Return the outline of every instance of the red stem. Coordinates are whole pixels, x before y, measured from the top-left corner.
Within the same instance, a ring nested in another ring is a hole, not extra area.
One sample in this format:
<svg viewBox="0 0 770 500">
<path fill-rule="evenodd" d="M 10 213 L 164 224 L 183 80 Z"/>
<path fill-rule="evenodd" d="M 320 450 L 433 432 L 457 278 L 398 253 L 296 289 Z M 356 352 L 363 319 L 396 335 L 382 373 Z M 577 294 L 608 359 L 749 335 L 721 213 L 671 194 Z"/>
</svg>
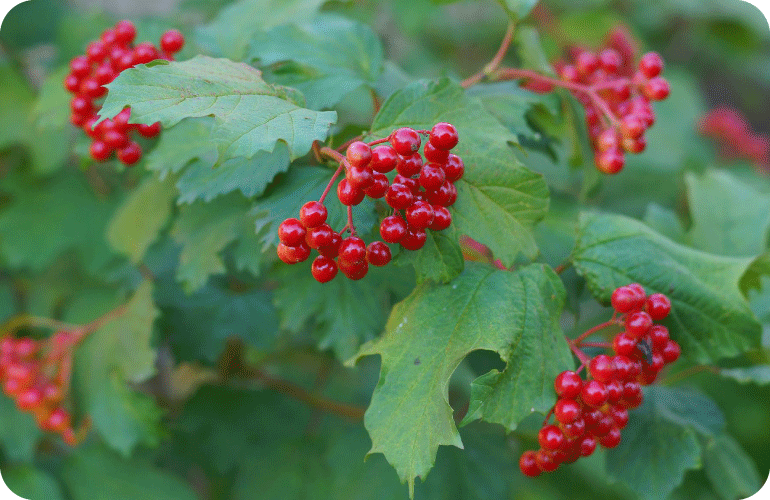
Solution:
<svg viewBox="0 0 770 500">
<path fill-rule="evenodd" d="M 572 342 L 568 341 L 569 346 L 571 350 L 576 357 L 580 360 L 583 365 L 587 365 L 590 360 L 586 354 L 581 350 Z"/>
<path fill-rule="evenodd" d="M 581 342 L 580 346 L 587 347 L 612 348 L 612 344 L 607 342 Z"/>
<path fill-rule="evenodd" d="M 508 26 L 506 33 L 497 52 L 491 61 L 480 71 L 461 82 L 462 87 L 467 88 L 478 83 L 491 74 L 495 72 L 502 62 L 512 42 L 515 29 L 515 25 L 512 21 Z"/>
<path fill-rule="evenodd" d="M 612 319 L 608 321 L 600 324 L 590 329 L 571 341 L 573 343 L 576 345 L 580 345 L 583 340 L 593 334 L 603 329 L 613 325 L 617 324 L 617 320 Z"/>
</svg>

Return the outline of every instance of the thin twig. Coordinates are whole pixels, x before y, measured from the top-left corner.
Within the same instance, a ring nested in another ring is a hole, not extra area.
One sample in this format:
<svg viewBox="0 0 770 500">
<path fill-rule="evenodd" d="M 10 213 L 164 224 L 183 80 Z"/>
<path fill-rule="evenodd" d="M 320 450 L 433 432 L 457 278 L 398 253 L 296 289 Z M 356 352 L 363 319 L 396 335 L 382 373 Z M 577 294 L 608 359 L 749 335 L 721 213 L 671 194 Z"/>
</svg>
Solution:
<svg viewBox="0 0 770 500">
<path fill-rule="evenodd" d="M 506 33 L 497 52 L 491 61 L 480 71 L 464 80 L 461 84 L 463 88 L 467 88 L 478 83 L 488 76 L 495 72 L 499 67 L 510 47 L 516 27 L 515 23 L 511 22 L 508 26 Z"/>
<path fill-rule="evenodd" d="M 613 325 L 617 324 L 617 320 L 612 319 L 600 324 L 588 330 L 582 334 L 578 337 L 572 340 L 571 343 L 574 343 L 576 346 L 581 344 L 582 340 L 599 331 Z"/>
<path fill-rule="evenodd" d="M 12 318 L 0 327 L 0 336 L 4 336 L 15 332 L 20 329 L 25 327 L 46 328 L 54 330 L 74 330 L 79 326 L 52 319 L 34 316 L 26 314 L 22 314 Z"/>
</svg>

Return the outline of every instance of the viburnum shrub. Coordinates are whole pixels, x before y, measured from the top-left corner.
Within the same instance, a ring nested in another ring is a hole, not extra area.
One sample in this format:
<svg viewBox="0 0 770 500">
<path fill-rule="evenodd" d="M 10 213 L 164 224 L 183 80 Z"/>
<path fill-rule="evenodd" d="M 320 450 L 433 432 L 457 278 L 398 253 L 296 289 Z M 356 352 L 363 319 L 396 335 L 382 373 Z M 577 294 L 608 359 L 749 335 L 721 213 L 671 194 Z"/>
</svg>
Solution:
<svg viewBox="0 0 770 500">
<path fill-rule="evenodd" d="M 254 0 L 157 2 L 150 17 L 140 2 L 100 2 L 125 20 L 74 2 L 31 1 L 10 12 L 0 28 L 0 464 L 1 477 L 19 496 L 40 499 L 265 500 L 353 499 L 498 500 L 513 498 L 619 500 L 740 499 L 756 493 L 768 468 L 770 286 L 770 177 L 766 177 L 767 126 L 759 110 L 770 108 L 770 79 L 763 77 L 767 35 L 736 0 L 721 2 L 533 2 L 520 0 L 352 2 L 324 0 Z"/>
</svg>

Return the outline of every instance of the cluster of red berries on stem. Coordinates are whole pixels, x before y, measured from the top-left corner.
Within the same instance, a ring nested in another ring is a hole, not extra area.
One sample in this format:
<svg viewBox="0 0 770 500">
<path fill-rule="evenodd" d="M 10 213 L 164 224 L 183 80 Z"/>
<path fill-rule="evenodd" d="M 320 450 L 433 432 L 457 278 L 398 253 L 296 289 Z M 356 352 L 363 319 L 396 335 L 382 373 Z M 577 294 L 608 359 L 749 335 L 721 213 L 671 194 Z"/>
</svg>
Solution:
<svg viewBox="0 0 770 500">
<path fill-rule="evenodd" d="M 596 167 L 603 173 L 614 174 L 620 172 L 625 164 L 625 153 L 639 154 L 646 149 L 645 131 L 655 123 L 655 115 L 650 102 L 666 99 L 670 93 L 669 82 L 660 76 L 664 65 L 661 56 L 654 51 L 641 56 L 635 72 L 626 75 L 628 63 L 617 49 L 607 47 L 598 52 L 577 48 L 572 50 L 572 61 L 556 63 L 556 68 L 563 82 L 577 87 L 568 87 L 584 107 L 589 134 L 594 146 Z"/>
<path fill-rule="evenodd" d="M 770 139 L 769 135 L 755 133 L 745 116 L 734 108 L 725 106 L 711 110 L 701 118 L 699 125 L 699 131 L 702 135 L 714 139 L 718 144 L 721 156 L 730 159 L 740 158 L 749 160 L 758 168 L 766 171 L 770 169 Z"/>
<path fill-rule="evenodd" d="M 392 259 L 390 247 L 385 243 L 400 244 L 403 249 L 413 251 L 421 249 L 427 240 L 427 230 L 442 231 L 451 225 L 452 217 L 448 209 L 457 200 L 457 190 L 454 183 L 463 177 L 465 168 L 462 158 L 450 152 L 459 142 L 457 129 L 452 124 L 442 122 L 435 125 L 430 131 L 399 128 L 384 139 L 370 142 L 354 141 L 347 148 L 345 156 L 329 148 L 316 149 L 317 154 L 339 162 L 339 167 L 319 201 L 310 201 L 301 208 L 299 219 L 291 218 L 283 221 L 278 230 L 280 242 L 277 250 L 279 258 L 285 263 L 294 264 L 307 260 L 313 248 L 320 254 L 312 263 L 312 274 L 317 281 L 324 283 L 333 280 L 340 271 L 351 280 L 362 279 L 368 272 L 369 265 L 386 266 Z M 392 214 L 384 218 L 379 227 L 382 241 L 373 241 L 368 246 L 357 236 L 352 216 L 352 207 L 361 203 L 366 196 L 375 199 L 383 199 L 392 210 Z M 345 176 L 336 187 L 339 202 L 348 207 L 348 224 L 337 233 L 326 223 L 327 210 L 323 203 L 332 186 L 344 169 Z M 422 135 L 429 135 L 421 155 Z M 386 174 L 397 172 L 391 183 Z M 351 231 L 348 238 L 341 237 L 346 231 Z"/>
<path fill-rule="evenodd" d="M 519 463 L 522 473 L 532 477 L 555 470 L 563 463 L 570 463 L 593 454 L 598 444 L 606 448 L 614 448 L 621 443 L 621 432 L 629 420 L 629 410 L 638 407 L 643 401 L 642 386 L 653 383 L 664 366 L 677 360 L 681 354 L 680 346 L 670 338 L 667 327 L 654 323 L 668 316 L 672 305 L 664 294 L 647 294 L 640 284 L 632 284 L 615 289 L 612 296 L 612 305 L 616 311 L 611 320 L 595 327 L 570 342 L 570 347 L 583 365 L 576 371 L 564 371 L 557 376 L 553 385 L 558 398 L 538 434 L 539 450 L 523 452 Z M 623 330 L 615 336 L 611 344 L 582 342 L 585 338 L 611 325 L 623 326 Z M 602 354 L 590 358 L 580 349 L 581 345 L 589 347 L 604 347 L 612 350 L 614 355 Z M 585 366 L 588 372 L 585 380 L 579 374 Z M 548 423 L 552 414 L 555 418 L 555 424 Z"/>
<path fill-rule="evenodd" d="M 67 444 L 76 445 L 79 438 L 72 426 L 70 414 L 63 404 L 67 397 L 72 361 L 72 334 L 62 331 L 53 335 L 49 341 L 41 342 L 27 337 L 15 338 L 7 335 L 0 342 L 0 380 L 4 394 L 14 400 L 18 409 L 33 415 L 38 425 L 42 430 L 60 434 Z"/>
<path fill-rule="evenodd" d="M 86 54 L 73 58 L 70 63 L 70 72 L 64 82 L 65 88 L 75 96 L 71 101 L 71 124 L 81 128 L 91 138 L 90 155 L 96 161 L 107 161 L 115 151 L 119 161 L 126 165 L 133 165 L 142 157 L 142 150 L 139 143 L 130 138 L 133 130 L 143 137 L 150 138 L 157 136 L 161 129 L 160 123 L 149 125 L 129 124 L 130 109 L 126 108 L 113 119 L 106 119 L 95 126 L 101 106 L 99 102 L 108 92 L 104 85 L 110 83 L 123 71 L 136 65 L 150 62 L 157 59 L 173 60 L 173 55 L 183 48 L 184 36 L 178 30 L 169 30 L 161 37 L 160 50 L 151 43 L 145 42 L 133 45 L 137 28 L 129 21 L 124 20 L 104 31 L 99 40 L 92 41 L 87 47 Z"/>
</svg>

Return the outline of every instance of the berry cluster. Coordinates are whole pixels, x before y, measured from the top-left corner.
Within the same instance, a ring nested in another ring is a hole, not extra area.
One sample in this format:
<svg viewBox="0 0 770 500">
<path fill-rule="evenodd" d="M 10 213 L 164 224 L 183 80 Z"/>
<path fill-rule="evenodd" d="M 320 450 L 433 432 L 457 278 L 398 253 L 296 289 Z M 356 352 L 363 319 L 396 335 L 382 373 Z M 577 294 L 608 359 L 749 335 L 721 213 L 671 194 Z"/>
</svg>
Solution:
<svg viewBox="0 0 770 500">
<path fill-rule="evenodd" d="M 74 445 L 77 439 L 71 424 L 70 414 L 62 405 L 68 391 L 69 371 L 71 364 L 71 352 L 68 348 L 71 335 L 66 332 L 59 332 L 51 338 L 50 342 L 39 342 L 26 337 L 19 338 L 5 337 L 0 342 L 0 380 L 4 394 L 14 399 L 19 410 L 30 413 L 34 416 L 38 425 L 42 430 L 61 434 L 66 443 Z"/>
<path fill-rule="evenodd" d="M 340 271 L 351 280 L 361 279 L 367 274 L 369 265 L 384 266 L 391 261 L 391 251 L 386 243 L 399 244 L 406 250 L 416 251 L 423 247 L 427 238 L 426 230 L 441 231 L 451 226 L 452 218 L 447 208 L 456 202 L 457 190 L 454 183 L 464 175 L 464 164 L 460 157 L 449 152 L 458 144 L 458 132 L 450 123 L 438 123 L 429 131 L 419 131 L 409 128 L 399 128 L 385 139 L 368 143 L 357 141 L 348 146 L 345 157 L 332 151 L 330 155 L 341 163 L 336 177 L 344 167 L 346 175 L 336 187 L 339 201 L 348 207 L 348 224 L 337 233 L 326 223 L 327 210 L 323 203 L 326 192 L 319 201 L 307 202 L 300 211 L 300 219 L 288 218 L 279 227 L 278 257 L 286 263 L 293 264 L 307 260 L 312 248 L 321 254 L 312 263 L 312 273 L 315 279 L 323 283 L 332 280 Z M 375 199 L 383 199 L 394 211 L 380 223 L 380 234 L 383 241 L 373 241 L 367 246 L 356 234 L 352 219 L 352 207 L 361 203 L 366 196 Z M 429 136 L 420 155 L 421 134 Z M 386 174 L 395 170 L 397 174 L 391 182 Z M 352 235 L 343 239 L 342 234 L 349 230 Z"/>
<path fill-rule="evenodd" d="M 577 349 L 581 337 L 570 344 L 588 369 L 588 377 L 584 380 L 579 374 L 583 367 L 576 371 L 564 371 L 557 376 L 554 385 L 558 399 L 538 434 L 539 451 L 525 451 L 520 460 L 520 468 L 525 475 L 533 477 L 556 470 L 560 464 L 573 462 L 582 457 L 591 455 L 599 444 L 606 448 L 616 447 L 621 442 L 621 430 L 627 425 L 629 418 L 628 410 L 639 406 L 643 399 L 642 386 L 653 383 L 664 366 L 677 360 L 680 354 L 680 346 L 669 338 L 667 327 L 653 323 L 663 319 L 669 314 L 671 307 L 669 299 L 663 294 L 647 295 L 641 285 L 633 284 L 615 289 L 612 297 L 612 305 L 619 316 L 606 324 L 621 324 L 625 329 L 615 337 L 611 346 L 615 355 L 600 354 L 590 359 Z M 555 417 L 556 424 L 547 423 L 552 413 Z"/>
<path fill-rule="evenodd" d="M 70 63 L 70 72 L 64 82 L 65 88 L 75 96 L 71 101 L 71 123 L 80 128 L 93 139 L 90 149 L 91 157 L 97 161 L 107 161 L 115 151 L 119 160 L 126 165 L 133 165 L 142 157 L 141 145 L 131 139 L 131 132 L 135 130 L 141 136 L 151 138 L 157 136 L 161 129 L 160 123 L 149 125 L 129 125 L 130 109 L 126 108 L 113 119 L 107 119 L 94 126 L 98 119 L 97 115 L 101 106 L 98 102 L 108 93 L 104 85 L 111 83 L 121 72 L 138 64 L 143 64 L 161 58 L 173 61 L 173 55 L 184 46 L 184 36 L 178 30 L 169 30 L 162 37 L 160 42 L 162 53 L 152 43 L 146 42 L 133 45 L 137 30 L 132 22 L 126 20 L 118 22 L 115 26 L 104 31 L 100 39 L 88 44 L 85 55 L 74 57 Z"/>
<path fill-rule="evenodd" d="M 755 133 L 745 117 L 738 111 L 731 107 L 720 107 L 712 110 L 702 117 L 699 124 L 700 133 L 717 141 L 720 149 L 720 154 L 727 159 L 738 158 L 746 159 L 754 163 L 758 168 L 766 170 L 770 169 L 770 136 Z"/>
<path fill-rule="evenodd" d="M 635 71 L 628 57 L 633 56 L 631 48 L 617 40 L 617 35 L 609 41 L 619 49 L 609 45 L 598 52 L 577 48 L 571 49 L 571 62 L 557 62 L 555 66 L 561 79 L 584 106 L 589 133 L 594 145 L 596 166 L 602 173 L 615 174 L 621 171 L 625 164 L 625 152 L 639 154 L 646 148 L 645 131 L 653 125 L 656 118 L 650 102 L 664 100 L 670 95 L 669 82 L 660 76 L 663 69 L 663 61 L 659 53 L 649 52 L 640 59 Z"/>
</svg>

